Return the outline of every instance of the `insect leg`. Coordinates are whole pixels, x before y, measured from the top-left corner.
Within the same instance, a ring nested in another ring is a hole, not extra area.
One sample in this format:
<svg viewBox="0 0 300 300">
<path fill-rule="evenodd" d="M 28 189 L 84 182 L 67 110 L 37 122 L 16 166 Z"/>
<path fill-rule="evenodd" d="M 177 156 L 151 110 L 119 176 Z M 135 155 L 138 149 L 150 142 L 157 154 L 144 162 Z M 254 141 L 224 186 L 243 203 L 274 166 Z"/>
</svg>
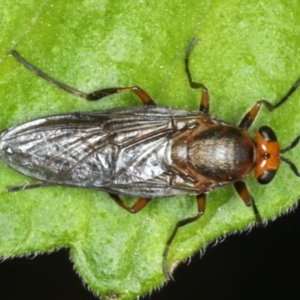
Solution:
<svg viewBox="0 0 300 300">
<path fill-rule="evenodd" d="M 246 184 L 242 181 L 238 181 L 233 184 L 236 191 L 240 197 L 247 206 L 252 206 L 256 218 L 256 222 L 259 224 L 263 224 L 262 219 L 257 208 L 254 200 L 248 190 Z"/>
<path fill-rule="evenodd" d="M 156 105 L 155 101 L 147 94 L 144 90 L 137 86 L 133 86 L 131 87 L 115 87 L 111 88 L 103 89 L 90 93 L 86 95 L 86 99 L 90 101 L 94 101 L 113 94 L 120 93 L 126 91 L 131 91 L 135 93 L 145 106 L 146 105 Z"/>
<path fill-rule="evenodd" d="M 241 128 L 248 129 L 252 124 L 256 118 L 263 104 L 269 111 L 273 111 L 287 101 L 292 94 L 296 91 L 300 84 L 300 78 L 299 78 L 288 91 L 278 102 L 274 105 L 269 102 L 265 100 L 261 100 L 257 101 L 253 107 L 247 112 L 240 122 L 238 126 Z"/>
<path fill-rule="evenodd" d="M 167 261 L 169 249 L 171 244 L 179 228 L 195 221 L 201 217 L 204 213 L 205 212 L 206 200 L 206 196 L 205 194 L 201 194 L 197 196 L 197 202 L 198 214 L 193 217 L 182 220 L 178 222 L 177 223 L 172 232 L 166 244 L 163 254 L 163 261 L 162 265 L 164 276 L 165 274 L 166 279 L 170 279 L 170 275 L 168 271 L 167 265 Z"/>
<path fill-rule="evenodd" d="M 137 86 L 129 87 L 116 87 L 98 90 L 91 93 L 85 93 L 67 85 L 54 79 L 47 74 L 42 71 L 34 66 L 26 60 L 17 52 L 17 51 L 13 50 L 9 53 L 13 56 L 22 64 L 27 68 L 53 85 L 67 92 L 90 101 L 100 100 L 102 98 L 113 94 L 122 92 L 127 91 L 133 91 L 145 105 L 156 105 L 153 99 L 143 90 Z"/>
<path fill-rule="evenodd" d="M 202 96 L 201 98 L 199 110 L 205 113 L 209 113 L 209 95 L 206 86 L 201 83 L 195 82 L 192 79 L 192 78 L 189 67 L 189 58 L 192 50 L 198 42 L 199 40 L 196 38 L 194 38 L 189 45 L 186 51 L 185 56 L 185 71 L 187 75 L 190 87 L 194 89 L 198 89 L 201 88 L 202 90 Z"/>
<path fill-rule="evenodd" d="M 34 188 L 50 186 L 52 185 L 51 183 L 39 182 L 31 184 L 17 185 L 19 186 L 8 186 L 7 189 L 8 192 L 12 192 L 21 191 L 29 189 L 34 189 Z"/>
<path fill-rule="evenodd" d="M 109 194 L 115 201 L 118 205 L 127 211 L 133 214 L 138 212 L 144 208 L 151 200 L 152 199 L 140 198 L 131 206 L 127 206 L 123 201 L 118 195 L 109 193 Z"/>
</svg>

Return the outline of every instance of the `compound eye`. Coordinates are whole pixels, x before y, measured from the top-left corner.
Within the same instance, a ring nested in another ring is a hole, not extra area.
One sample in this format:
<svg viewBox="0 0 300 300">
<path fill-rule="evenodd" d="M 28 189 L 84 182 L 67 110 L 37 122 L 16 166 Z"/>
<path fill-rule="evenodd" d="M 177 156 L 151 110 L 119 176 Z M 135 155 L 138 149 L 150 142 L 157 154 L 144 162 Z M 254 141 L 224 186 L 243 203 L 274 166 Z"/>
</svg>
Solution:
<svg viewBox="0 0 300 300">
<path fill-rule="evenodd" d="M 264 171 L 261 176 L 257 178 L 257 181 L 261 184 L 267 184 L 272 181 L 272 180 L 274 177 L 276 173 L 276 170 L 267 170 L 269 171 Z"/>
<path fill-rule="evenodd" d="M 267 126 L 263 126 L 259 128 L 259 132 L 260 134 L 266 142 L 277 142 L 277 138 L 275 133 L 274 132 L 270 127 Z"/>
</svg>

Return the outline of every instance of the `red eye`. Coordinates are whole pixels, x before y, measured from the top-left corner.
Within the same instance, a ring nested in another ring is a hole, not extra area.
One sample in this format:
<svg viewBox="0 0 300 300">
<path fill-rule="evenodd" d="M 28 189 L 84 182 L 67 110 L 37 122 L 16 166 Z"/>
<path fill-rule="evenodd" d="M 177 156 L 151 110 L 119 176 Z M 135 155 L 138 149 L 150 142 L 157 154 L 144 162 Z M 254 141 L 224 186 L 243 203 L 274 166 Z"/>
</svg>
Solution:
<svg viewBox="0 0 300 300">
<path fill-rule="evenodd" d="M 262 184 L 266 184 L 270 182 L 274 177 L 279 166 L 280 162 L 280 153 L 279 144 L 276 136 L 273 130 L 269 127 L 263 125 L 256 134 L 257 151 L 256 152 L 257 157 L 256 160 L 255 177 L 258 181 L 258 182 Z"/>
</svg>

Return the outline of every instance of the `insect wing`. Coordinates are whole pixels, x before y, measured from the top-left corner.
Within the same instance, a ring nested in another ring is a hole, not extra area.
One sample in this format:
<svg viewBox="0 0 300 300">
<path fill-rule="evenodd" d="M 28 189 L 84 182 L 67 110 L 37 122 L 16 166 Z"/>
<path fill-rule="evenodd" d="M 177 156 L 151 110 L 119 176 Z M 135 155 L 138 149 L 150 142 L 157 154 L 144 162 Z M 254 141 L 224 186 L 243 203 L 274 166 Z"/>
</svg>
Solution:
<svg viewBox="0 0 300 300">
<path fill-rule="evenodd" d="M 0 152 L 1 158 L 6 164 L 25 175 L 38 180 L 55 184 L 103 189 L 103 190 L 136 196 L 149 196 L 149 185 L 155 186 L 151 194 L 155 191 L 157 196 L 165 196 L 165 189 L 161 190 L 161 185 L 165 188 L 168 183 L 167 169 L 170 162 L 169 154 L 171 145 L 171 137 L 192 118 L 199 113 L 193 113 L 166 107 L 147 107 L 130 107 L 93 113 L 89 112 L 83 112 L 50 116 L 34 120 L 9 129 L 2 132 L 0 138 Z M 131 187 L 133 183 L 137 184 L 135 188 Z"/>
</svg>

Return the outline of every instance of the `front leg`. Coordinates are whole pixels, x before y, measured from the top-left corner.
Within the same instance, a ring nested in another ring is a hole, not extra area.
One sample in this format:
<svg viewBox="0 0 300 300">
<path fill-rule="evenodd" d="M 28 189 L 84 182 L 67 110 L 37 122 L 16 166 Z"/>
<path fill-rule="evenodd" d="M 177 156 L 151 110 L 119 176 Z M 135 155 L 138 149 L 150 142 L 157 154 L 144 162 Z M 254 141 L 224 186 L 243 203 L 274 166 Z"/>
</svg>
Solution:
<svg viewBox="0 0 300 300">
<path fill-rule="evenodd" d="M 296 91 L 300 84 L 300 77 L 292 86 L 284 96 L 274 105 L 269 102 L 265 100 L 261 100 L 257 101 L 253 107 L 247 112 L 240 122 L 238 126 L 244 129 L 248 129 L 252 124 L 255 120 L 263 104 L 269 111 L 272 111 L 276 109 L 286 102 L 292 94 Z"/>
<path fill-rule="evenodd" d="M 254 214 L 256 218 L 256 222 L 259 224 L 262 224 L 263 222 L 254 200 L 251 195 L 247 188 L 246 184 L 242 181 L 238 181 L 233 184 L 236 191 L 240 197 L 247 206 L 252 206 Z"/>
</svg>

